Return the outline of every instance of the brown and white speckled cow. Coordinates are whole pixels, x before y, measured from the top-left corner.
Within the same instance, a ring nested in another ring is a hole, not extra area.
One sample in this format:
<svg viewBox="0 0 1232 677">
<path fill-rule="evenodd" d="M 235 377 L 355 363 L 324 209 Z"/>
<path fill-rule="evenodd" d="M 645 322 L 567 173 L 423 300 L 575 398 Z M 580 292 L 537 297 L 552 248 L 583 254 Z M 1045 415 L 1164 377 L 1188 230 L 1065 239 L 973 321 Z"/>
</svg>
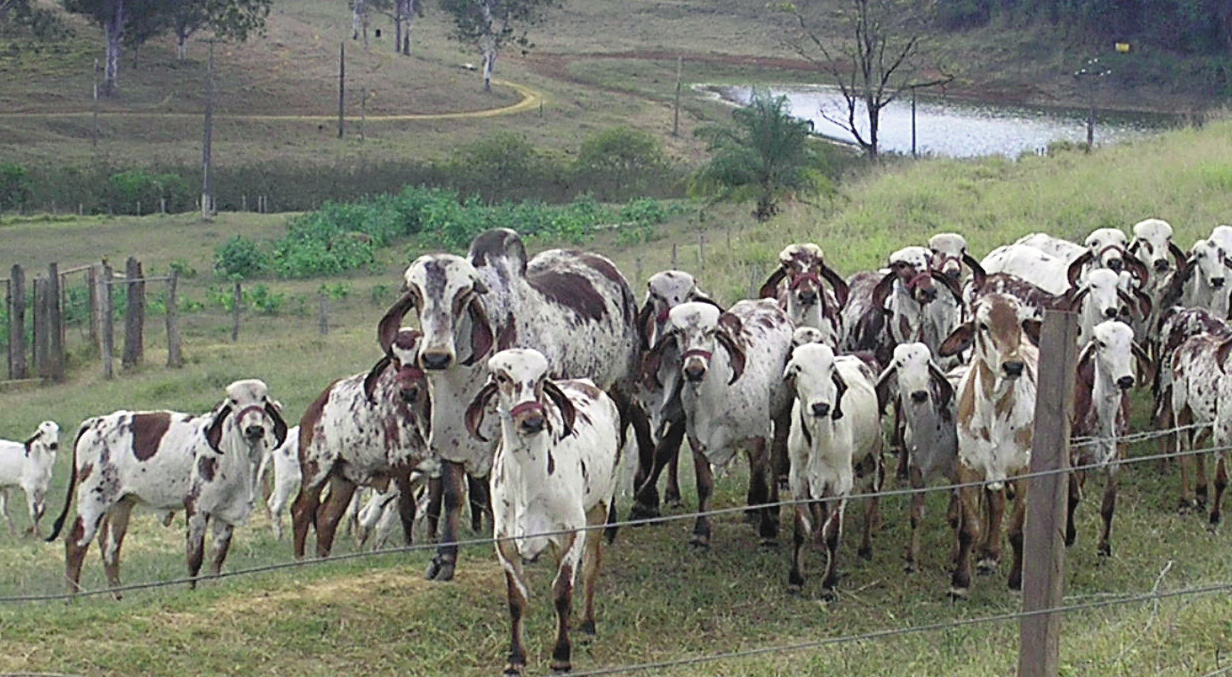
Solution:
<svg viewBox="0 0 1232 677">
<path fill-rule="evenodd" d="M 288 429 L 264 382 L 253 379 L 233 382 L 226 389 L 226 398 L 208 414 L 196 416 L 168 411 L 120 411 L 83 421 L 76 438 L 72 474 L 65 504 L 48 541 L 54 540 L 63 528 L 76 486 L 77 514 L 66 536 L 66 575 L 71 593 L 79 590 L 80 571 L 90 542 L 101 533 L 105 571 L 110 585 L 120 587 L 119 556 L 132 508 L 140 502 L 160 511 L 185 510 L 188 523 L 188 568 L 194 584 L 203 562 L 205 530 L 212 519 L 214 532 L 210 574 L 218 574 L 228 551 L 234 527 L 245 523 L 254 505 L 253 476 L 264 453 L 284 442 Z"/>
<path fill-rule="evenodd" d="M 415 308 L 424 335 L 419 362 L 425 371 L 432 400 L 431 451 L 441 460 L 445 520 L 440 536 L 441 545 L 426 575 L 433 580 L 451 580 L 457 557 L 457 526 L 463 471 L 485 478 L 490 470 L 494 445 L 473 439 L 457 424 L 488 377 L 482 361 L 493 348 L 532 347 L 547 357 L 551 378 L 590 378 L 620 406 L 623 421 L 634 424 L 640 450 L 653 445 L 646 416 L 631 398 L 641 354 L 636 301 L 626 280 L 610 260 L 594 253 L 566 250 L 547 250 L 529 260 L 519 235 L 510 229 L 494 229 L 481 234 L 472 244 L 468 258 L 444 254 L 421 256 L 403 274 L 407 291 L 378 324 L 378 339 L 387 350 L 404 314 Z"/>
<path fill-rule="evenodd" d="M 824 342 L 837 349 L 843 337 L 842 310 L 847 302 L 849 292 L 846 281 L 825 263 L 822 249 L 814 243 L 791 244 L 779 253 L 779 266 L 769 277 L 759 290 L 759 298 L 776 298 L 795 326 L 809 326 L 821 329 L 825 337 Z M 822 279 L 830 283 L 831 288 L 825 288 Z"/>
<path fill-rule="evenodd" d="M 1232 392 L 1232 386 L 1225 383 L 1232 368 L 1232 333 L 1225 322 L 1210 323 L 1211 330 L 1196 332 L 1183 340 L 1171 355 L 1172 386 L 1171 411 L 1176 427 L 1196 426 L 1178 435 L 1178 452 L 1201 448 L 1201 444 L 1212 439 L 1218 429 L 1224 428 L 1221 438 L 1227 440 L 1226 425 L 1219 419 L 1221 398 Z M 1182 508 L 1201 508 L 1206 498 L 1206 472 L 1203 454 L 1196 457 L 1197 472 L 1197 500 L 1189 494 L 1189 476 L 1195 464 L 1192 456 L 1182 457 Z M 1221 521 L 1220 500 L 1228 482 L 1225 464 L 1220 453 L 1215 474 L 1215 499 L 1212 503 L 1209 518 L 1210 528 L 1215 529 Z"/>
<path fill-rule="evenodd" d="M 600 564 L 603 530 L 598 528 L 613 516 L 617 474 L 624 432 L 617 404 L 588 380 L 549 380 L 549 363 L 541 353 L 526 348 L 500 351 L 487 362 L 490 377 L 466 411 L 466 425 L 471 434 L 482 440 L 481 421 L 491 399 L 495 398 L 500 430 L 490 481 L 497 555 L 506 575 L 511 625 L 511 645 L 505 675 L 520 675 L 527 662 L 522 639 L 522 626 L 527 614 L 528 583 L 523 573 L 523 561 L 533 561 L 549 547 L 556 553 L 557 569 L 553 589 L 558 628 L 551 663 L 554 673 L 567 672 L 571 666 L 570 619 L 574 586 L 580 572 L 584 598 L 581 632 L 595 635 L 594 595 Z"/>
<path fill-rule="evenodd" d="M 972 364 L 957 389 L 958 473 L 959 482 L 987 482 L 986 488 L 966 487 L 960 490 L 960 517 L 957 532 L 959 550 L 949 595 L 965 599 L 970 591 L 972 549 L 977 549 L 979 569 L 991 571 L 1000 559 L 1001 526 L 1005 505 L 1004 484 L 1014 481 L 1017 498 L 1008 536 L 1015 555 L 1008 581 L 1012 590 L 1021 588 L 1022 558 L 1022 532 L 1027 496 L 1027 484 L 1013 479 L 1028 469 L 1033 434 L 1039 351 L 1027 335 L 1037 335 L 1038 324 L 1013 296 L 991 293 L 978 297 L 972 305 L 972 319 L 960 326 L 941 346 L 942 356 L 973 345 Z M 987 523 L 983 519 L 981 497 L 989 502 Z"/>
<path fill-rule="evenodd" d="M 420 332 L 404 327 L 396 333 L 388 354 L 369 371 L 334 382 L 310 405 L 300 421 L 299 459 L 302 477 L 300 492 L 291 507 L 295 557 L 303 558 L 308 527 L 314 524 L 317 535 L 317 555 L 325 558 L 330 552 L 339 521 L 350 503 L 357 486 L 374 486 L 384 491 L 392 480 L 401 490 L 399 505 L 405 535 L 409 542 L 416 507 L 410 485 L 411 472 L 428 456 L 427 438 L 430 409 L 426 380 L 417 363 Z M 328 481 L 330 489 L 328 501 L 322 509 L 320 496 Z"/>
</svg>

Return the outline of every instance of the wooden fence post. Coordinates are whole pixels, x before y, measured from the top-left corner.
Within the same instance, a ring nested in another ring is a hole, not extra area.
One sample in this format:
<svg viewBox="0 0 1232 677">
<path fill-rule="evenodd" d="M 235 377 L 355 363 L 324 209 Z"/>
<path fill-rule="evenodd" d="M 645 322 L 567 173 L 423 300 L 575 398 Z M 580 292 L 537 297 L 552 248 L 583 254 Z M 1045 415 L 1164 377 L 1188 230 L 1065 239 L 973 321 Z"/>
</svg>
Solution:
<svg viewBox="0 0 1232 677">
<path fill-rule="evenodd" d="M 178 324 L 178 308 L 177 303 L 178 271 L 172 269 L 168 286 L 168 294 L 166 306 L 166 327 L 168 347 L 167 367 L 172 368 L 180 368 L 183 364 L 181 353 L 181 341 Z"/>
<path fill-rule="evenodd" d="M 40 378 L 47 379 L 49 375 L 47 359 L 48 347 L 48 338 L 47 284 L 45 279 L 40 276 L 33 279 L 34 294 L 33 330 L 34 348 L 34 370 Z"/>
<path fill-rule="evenodd" d="M 9 378 L 14 379 L 23 379 L 28 378 L 28 370 L 25 328 L 26 289 L 24 272 L 20 265 L 12 265 L 10 278 L 8 306 L 9 314 Z"/>
<path fill-rule="evenodd" d="M 1076 313 L 1046 310 L 1041 336 L 1038 382 L 1030 473 L 1066 470 L 1069 466 L 1070 410 L 1072 399 L 1078 327 Z M 1060 606 L 1063 596 L 1064 570 L 1063 534 L 1069 475 L 1060 471 L 1029 479 L 1027 514 L 1024 530 L 1022 612 L 1035 612 Z M 1061 613 L 1046 613 L 1022 617 L 1020 625 L 1019 677 L 1044 677 L 1058 675 Z"/>
<path fill-rule="evenodd" d="M 319 306 L 320 310 L 319 315 L 319 331 L 321 335 L 327 335 L 329 330 L 328 315 L 328 296 L 323 290 L 320 294 Z"/>
<path fill-rule="evenodd" d="M 242 289 L 241 282 L 237 280 L 234 285 L 233 308 L 233 318 L 232 341 L 237 343 L 240 329 L 240 318 L 242 303 Z"/>
<path fill-rule="evenodd" d="M 93 264 L 86 270 L 87 282 L 87 293 L 88 325 L 89 344 L 92 350 L 98 350 L 100 325 L 98 295 L 97 291 L 100 272 L 100 264 Z"/>
<path fill-rule="evenodd" d="M 52 261 L 49 265 L 45 291 L 46 303 L 47 351 L 47 379 L 56 382 L 62 382 L 65 377 L 64 332 L 63 313 L 61 303 L 61 281 L 58 270 L 58 264 Z"/>
<path fill-rule="evenodd" d="M 671 261 L 671 269 L 678 269 L 678 265 L 677 246 L 674 242 L 672 246 Z"/>
<path fill-rule="evenodd" d="M 100 352 L 102 360 L 104 378 L 109 380 L 114 377 L 113 359 L 114 335 L 113 272 L 109 264 L 103 263 L 100 268 L 97 291 L 100 320 Z"/>
<path fill-rule="evenodd" d="M 125 333 L 122 360 L 122 367 L 127 370 L 139 367 L 143 361 L 143 346 L 145 311 L 144 283 L 141 265 L 135 257 L 129 256 L 126 262 L 126 273 L 125 277 L 127 305 L 125 316 Z"/>
</svg>

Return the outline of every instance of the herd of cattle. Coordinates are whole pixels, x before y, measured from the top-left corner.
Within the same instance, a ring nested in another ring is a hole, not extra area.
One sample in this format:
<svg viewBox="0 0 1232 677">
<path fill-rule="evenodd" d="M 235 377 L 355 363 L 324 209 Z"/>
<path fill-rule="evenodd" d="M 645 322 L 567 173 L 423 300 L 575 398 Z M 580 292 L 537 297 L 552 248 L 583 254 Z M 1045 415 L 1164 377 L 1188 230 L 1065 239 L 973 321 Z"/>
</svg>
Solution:
<svg viewBox="0 0 1232 677">
<path fill-rule="evenodd" d="M 1182 431 L 1162 439 L 1169 450 L 1232 442 L 1232 380 L 1227 374 L 1232 227 L 1222 226 L 1183 253 L 1166 222 L 1148 218 L 1131 229 L 1098 228 L 1079 244 L 1036 233 L 974 260 L 961 234 L 945 233 L 888 255 L 886 268 L 840 277 L 815 244 L 788 245 L 758 298 L 721 307 L 683 270 L 653 274 L 640 309 L 626 279 L 607 258 L 591 253 L 551 249 L 529 259 L 517 233 L 502 228 L 479 235 L 467 256 L 423 255 L 406 269 L 404 293 L 376 326 L 383 356 L 370 371 L 338 380 L 325 389 L 290 431 L 263 381 L 236 381 L 213 411 L 195 416 L 165 411 L 121 411 L 83 421 L 76 436 L 69 494 L 49 541 L 62 531 L 75 493 L 77 509 L 64 541 L 69 588 L 76 591 L 87 546 L 98 536 L 109 583 L 119 587 L 119 552 L 134 504 L 187 515 L 189 572 L 195 578 L 203 564 L 205 528 L 213 521 L 211 572 L 220 571 L 235 527 L 248 519 L 266 466 L 276 477 L 269 505 L 276 519 L 297 488 L 291 508 L 295 557 L 304 557 L 309 527 L 315 530 L 317 555 L 326 556 L 359 487 L 378 491 L 361 520 L 367 525 L 400 521 L 409 540 L 422 492 L 438 549 L 426 575 L 440 581 L 454 576 L 462 499 L 469 495 L 475 528 L 490 509 L 498 558 L 507 576 L 512 637 L 506 674 L 519 674 L 527 661 L 520 634 L 529 594 L 521 566 L 551 547 L 558 561 L 553 590 L 558 621 L 552 668 L 569 669 L 572 593 L 580 570 L 585 602 L 581 631 L 595 631 L 593 599 L 603 537 L 613 538 L 619 468 L 629 429 L 637 451 L 633 517 L 658 515 L 660 475 L 669 469 L 666 501 L 680 501 L 675 469 L 679 447 L 687 437 L 697 478 L 698 512 L 690 543 L 708 548 L 713 475 L 743 451 L 750 463 L 749 514 L 766 543 L 778 538 L 780 486 L 796 501 L 789 585 L 803 586 L 805 546 L 815 539 L 827 552 L 822 592 L 833 594 L 846 497 L 859 485 L 875 492 L 884 481 L 883 449 L 894 448 L 898 477 L 915 488 L 937 481 L 965 485 L 953 493 L 948 516 L 957 540 L 949 594 L 961 599 L 970 593 L 972 559 L 984 571 L 998 565 L 1007 497 L 1015 502 L 1007 534 L 1014 554 L 1008 584 L 1020 587 L 1026 487 L 1037 390 L 1039 328 L 1044 309 L 1075 310 L 1080 326 L 1072 419 L 1073 462 L 1107 471 L 1098 553 L 1107 557 L 1132 387 L 1152 384 L 1156 427 Z M 60 436 L 57 424 L 45 421 L 25 443 L 0 442 L 0 485 L 24 488 L 36 534 Z M 1182 505 L 1191 508 L 1206 504 L 1207 472 L 1182 458 Z M 907 568 L 917 567 L 925 497 L 912 496 Z M 1228 473 L 1219 456 L 1208 521 L 1217 526 Z M 859 554 L 869 555 L 878 504 L 870 497 Z M 1070 481 L 1068 544 L 1086 472 Z M 418 328 L 402 326 L 408 312 L 417 314 Z"/>
</svg>

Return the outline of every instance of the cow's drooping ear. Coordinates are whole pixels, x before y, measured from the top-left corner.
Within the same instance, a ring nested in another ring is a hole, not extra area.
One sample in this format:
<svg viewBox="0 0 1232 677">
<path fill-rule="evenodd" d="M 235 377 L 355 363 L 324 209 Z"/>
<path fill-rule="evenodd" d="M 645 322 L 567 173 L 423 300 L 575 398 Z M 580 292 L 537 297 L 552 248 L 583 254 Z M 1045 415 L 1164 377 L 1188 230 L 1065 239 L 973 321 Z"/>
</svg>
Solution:
<svg viewBox="0 0 1232 677">
<path fill-rule="evenodd" d="M 576 410 L 572 402 L 556 384 L 549 380 L 543 381 L 543 391 L 555 404 L 559 408 L 563 423 L 563 429 L 560 437 L 569 437 L 572 433 L 576 415 Z"/>
<path fill-rule="evenodd" d="M 1180 247 L 1170 240 L 1169 239 L 1168 250 L 1174 260 L 1178 271 L 1181 271 L 1188 266 L 1185 253 Z"/>
<path fill-rule="evenodd" d="M 957 326 L 938 348 L 938 355 L 942 357 L 948 357 L 960 354 L 971 347 L 974 335 L 974 327 L 972 322 L 970 321 Z"/>
<path fill-rule="evenodd" d="M 207 442 L 212 449 L 220 454 L 224 453 L 220 447 L 223 428 L 226 418 L 232 413 L 232 407 L 228 404 L 224 404 L 214 415 L 213 419 L 205 432 Z"/>
<path fill-rule="evenodd" d="M 848 284 L 838 273 L 822 262 L 820 268 L 821 275 L 832 285 L 837 302 L 839 310 L 843 309 L 846 305 L 850 297 L 850 290 Z"/>
<path fill-rule="evenodd" d="M 406 292 L 402 297 L 389 308 L 378 324 L 377 332 L 378 336 L 378 341 L 384 353 L 389 354 L 392 345 L 402 324 L 402 320 L 410 309 L 419 307 L 418 293 L 412 288 Z"/>
<path fill-rule="evenodd" d="M 652 298 L 648 295 L 646 300 L 642 307 L 637 314 L 636 325 L 641 343 L 642 350 L 644 351 L 650 348 L 654 325 L 652 324 L 653 304 Z"/>
<path fill-rule="evenodd" d="M 461 365 L 466 366 L 471 366 L 484 357 L 491 351 L 494 341 L 494 336 L 492 327 L 482 302 L 478 297 L 474 297 L 467 303 L 467 310 L 471 324 L 471 355 Z M 476 287 L 480 287 L 480 283 L 476 281 Z"/>
<path fill-rule="evenodd" d="M 892 269 L 877 284 L 874 288 L 872 293 L 873 301 L 873 306 L 878 309 L 883 308 L 886 300 L 893 288 L 893 284 L 898 275 L 896 270 Z"/>
<path fill-rule="evenodd" d="M 270 417 L 274 424 L 274 431 L 276 442 L 276 447 L 281 447 L 284 443 L 287 437 L 288 431 L 288 426 L 281 414 L 279 407 L 267 399 L 264 406 L 265 411 Z"/>
<path fill-rule="evenodd" d="M 1024 332 L 1035 347 L 1040 346 L 1042 322 L 1036 319 L 1029 318 L 1022 320 L 1021 326 Z"/>
<path fill-rule="evenodd" d="M 1070 287 L 1074 287 L 1078 286 L 1082 271 L 1085 266 L 1093 260 L 1093 254 L 1088 250 L 1071 262 L 1067 270 L 1067 278 Z"/>
<path fill-rule="evenodd" d="M 843 398 L 848 387 L 845 381 L 836 369 L 833 373 L 831 378 L 837 389 L 837 393 L 834 406 L 831 412 L 831 419 L 835 421 L 839 420 L 843 417 L 842 402 Z"/>
<path fill-rule="evenodd" d="M 1136 342 L 1131 342 L 1131 350 L 1137 361 L 1139 370 L 1138 383 L 1139 387 L 1154 381 L 1156 365 L 1152 361 L 1143 348 Z"/>
<path fill-rule="evenodd" d="M 716 301 L 703 292 L 695 289 L 694 291 L 690 293 L 688 300 L 694 302 L 704 303 L 715 307 L 722 312 L 726 312 L 726 309 Z"/>
<path fill-rule="evenodd" d="M 972 280 L 973 288 L 977 295 L 983 288 L 987 279 L 987 274 L 980 263 L 964 250 L 962 256 L 962 262 L 970 268 L 972 272 Z"/>
<path fill-rule="evenodd" d="M 1150 276 L 1149 270 L 1145 264 L 1133 254 L 1128 252 L 1122 258 L 1125 266 L 1133 277 L 1141 284 L 1146 284 Z"/>
<path fill-rule="evenodd" d="M 743 325 L 737 316 L 726 313 L 719 318 L 718 330 L 715 335 L 717 340 L 728 352 L 733 373 L 728 385 L 730 385 L 740 378 L 745 369 L 746 355 L 737 337 Z"/>
<path fill-rule="evenodd" d="M 938 404 L 938 408 L 943 411 L 947 408 L 954 397 L 954 388 L 946 376 L 931 359 L 928 366 L 930 375 L 940 395 Z"/>
<path fill-rule="evenodd" d="M 893 362 L 889 366 L 885 368 L 879 376 L 875 386 L 875 392 L 877 397 L 879 413 L 884 413 L 886 407 L 892 398 L 890 391 L 890 384 L 892 379 L 896 377 L 897 371 L 897 364 Z"/>
<path fill-rule="evenodd" d="M 485 410 L 490 400 L 497 392 L 497 387 L 495 381 L 490 379 L 477 394 L 468 407 L 465 413 L 465 425 L 471 436 L 478 440 L 485 442 L 489 441 L 480 432 Z"/>
<path fill-rule="evenodd" d="M 363 384 L 363 389 L 366 401 L 370 404 L 375 404 L 374 397 L 374 392 L 377 382 L 386 369 L 392 364 L 393 360 L 390 356 L 386 355 L 376 362 L 364 379 Z"/>
<path fill-rule="evenodd" d="M 774 270 L 760 288 L 758 298 L 777 298 L 778 292 L 778 286 L 786 275 L 787 271 L 782 265 Z"/>
<path fill-rule="evenodd" d="M 662 388 L 663 384 L 658 379 L 658 373 L 662 364 L 663 354 L 667 347 L 675 342 L 676 330 L 668 330 L 661 335 L 656 344 L 643 355 L 641 366 L 641 382 L 647 389 Z"/>
</svg>

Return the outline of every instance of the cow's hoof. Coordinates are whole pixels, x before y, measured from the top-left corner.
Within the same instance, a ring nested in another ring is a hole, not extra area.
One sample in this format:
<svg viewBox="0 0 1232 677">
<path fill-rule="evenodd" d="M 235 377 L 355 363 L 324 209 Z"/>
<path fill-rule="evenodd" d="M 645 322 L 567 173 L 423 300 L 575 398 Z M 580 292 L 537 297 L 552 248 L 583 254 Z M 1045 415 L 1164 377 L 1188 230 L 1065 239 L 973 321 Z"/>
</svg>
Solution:
<svg viewBox="0 0 1232 677">
<path fill-rule="evenodd" d="M 710 547 L 709 541 L 707 536 L 695 535 L 690 538 L 689 544 L 695 551 L 709 551 Z"/>
<path fill-rule="evenodd" d="M 585 620 L 580 627 L 580 631 L 584 634 L 590 636 L 596 635 L 596 625 L 594 620 Z"/>
<path fill-rule="evenodd" d="M 820 600 L 827 602 L 835 602 L 838 598 L 836 590 L 832 587 L 823 587 L 820 594 Z"/>
<path fill-rule="evenodd" d="M 773 550 L 777 550 L 779 546 L 779 542 L 777 541 L 777 537 L 762 537 L 760 541 L 760 546 L 762 549 Z"/>
<path fill-rule="evenodd" d="M 915 572 L 919 569 L 917 565 L 913 560 L 908 560 L 904 565 L 903 569 L 905 574 L 906 573 L 910 574 Z"/>
<path fill-rule="evenodd" d="M 967 588 L 954 587 L 952 586 L 947 593 L 947 597 L 951 600 L 956 601 L 964 601 L 968 599 L 970 595 L 970 590 Z"/>
<path fill-rule="evenodd" d="M 660 517 L 660 512 L 658 508 L 644 504 L 640 502 L 635 502 L 630 509 L 628 518 L 632 521 L 648 519 L 652 519 Z M 641 525 L 632 525 L 635 526 L 643 526 Z"/>
<path fill-rule="evenodd" d="M 522 670 L 524 666 L 516 665 L 507 665 L 502 673 L 506 677 L 520 677 L 522 674 Z"/>
<path fill-rule="evenodd" d="M 857 554 L 860 559 L 865 560 L 871 560 L 872 556 L 872 547 L 863 547 L 863 546 L 858 549 Z"/>
<path fill-rule="evenodd" d="M 559 662 L 553 661 L 551 665 L 552 674 L 565 674 L 571 672 L 571 663 L 567 662 Z"/>
<path fill-rule="evenodd" d="M 977 575 L 990 575 L 995 572 L 998 564 L 997 559 L 989 557 L 979 559 L 976 565 Z"/>
<path fill-rule="evenodd" d="M 680 508 L 683 504 L 683 500 L 681 494 L 678 490 L 674 491 L 671 489 L 667 489 L 664 495 L 664 503 L 668 506 L 674 508 Z"/>
<path fill-rule="evenodd" d="M 452 581 L 455 569 L 455 563 L 450 561 L 444 561 L 438 557 L 433 559 L 429 565 L 425 575 L 426 579 L 441 582 Z"/>
</svg>

